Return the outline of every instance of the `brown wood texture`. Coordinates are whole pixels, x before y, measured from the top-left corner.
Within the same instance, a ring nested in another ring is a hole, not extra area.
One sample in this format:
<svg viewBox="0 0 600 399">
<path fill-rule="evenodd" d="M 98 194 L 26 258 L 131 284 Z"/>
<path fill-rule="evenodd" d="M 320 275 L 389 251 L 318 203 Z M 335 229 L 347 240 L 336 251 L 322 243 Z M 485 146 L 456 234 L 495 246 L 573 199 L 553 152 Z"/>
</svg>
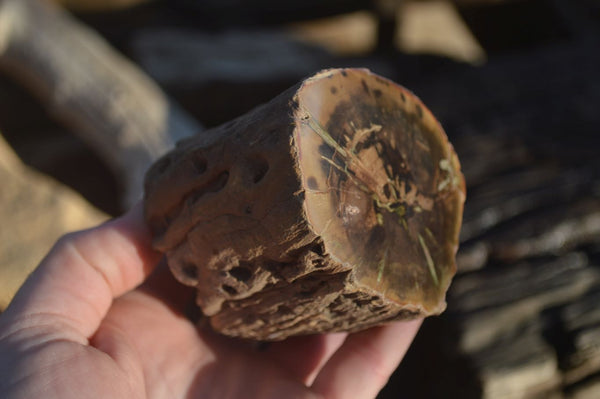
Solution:
<svg viewBox="0 0 600 399">
<path fill-rule="evenodd" d="M 215 329 L 226 334 L 259 339 L 282 339 L 290 335 L 335 331 L 354 331 L 387 321 L 437 314 L 445 309 L 445 293 L 456 270 L 454 261 L 464 199 L 464 182 L 456 156 L 440 125 L 422 103 L 408 91 L 364 69 L 325 70 L 307 79 L 270 102 L 234 121 L 182 142 L 148 172 L 146 183 L 146 216 L 155 234 L 154 247 L 166 253 L 169 264 L 179 280 L 198 289 L 198 303 Z"/>
</svg>

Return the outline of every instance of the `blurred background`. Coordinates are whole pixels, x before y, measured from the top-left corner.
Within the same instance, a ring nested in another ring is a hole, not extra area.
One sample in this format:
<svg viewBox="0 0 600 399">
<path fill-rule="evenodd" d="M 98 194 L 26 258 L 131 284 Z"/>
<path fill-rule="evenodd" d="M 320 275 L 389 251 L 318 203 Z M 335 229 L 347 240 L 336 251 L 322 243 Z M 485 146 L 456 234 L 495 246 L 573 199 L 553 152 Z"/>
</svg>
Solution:
<svg viewBox="0 0 600 399">
<path fill-rule="evenodd" d="M 0 312 L 9 302 L 16 289 L 58 237 L 68 231 L 89 226 L 116 215 L 141 198 L 143 174 L 148 165 L 180 139 L 225 122 L 270 99 L 308 75 L 328 67 L 366 67 L 411 89 L 433 112 L 445 128 L 458 153 L 467 182 L 467 198 L 458 261 L 458 273 L 448 295 L 448 310 L 443 316 L 427 319 L 411 350 L 379 398 L 600 398 L 600 71 L 600 0 L 153 0 L 0 0 Z"/>
</svg>

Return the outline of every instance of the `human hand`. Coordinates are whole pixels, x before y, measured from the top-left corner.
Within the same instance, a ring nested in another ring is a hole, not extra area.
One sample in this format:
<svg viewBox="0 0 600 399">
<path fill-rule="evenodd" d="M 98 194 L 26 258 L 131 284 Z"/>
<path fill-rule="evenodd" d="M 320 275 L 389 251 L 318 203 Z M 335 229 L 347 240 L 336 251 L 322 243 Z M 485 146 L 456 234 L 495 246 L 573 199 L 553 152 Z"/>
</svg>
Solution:
<svg viewBox="0 0 600 399">
<path fill-rule="evenodd" d="M 197 327 L 182 314 L 185 306 L 193 301 L 194 291 L 176 282 L 156 252 L 149 247 L 151 238 L 138 206 L 124 216 L 93 229 L 67 235 L 59 241 L 19 291 L 9 307 L 0 317 L 0 396 L 4 398 L 201 398 L 374 398 L 403 357 L 420 325 L 420 321 L 399 322 L 353 334 L 332 334 L 298 337 L 271 344 L 263 351 L 244 341 L 219 336 L 206 327 Z"/>
</svg>

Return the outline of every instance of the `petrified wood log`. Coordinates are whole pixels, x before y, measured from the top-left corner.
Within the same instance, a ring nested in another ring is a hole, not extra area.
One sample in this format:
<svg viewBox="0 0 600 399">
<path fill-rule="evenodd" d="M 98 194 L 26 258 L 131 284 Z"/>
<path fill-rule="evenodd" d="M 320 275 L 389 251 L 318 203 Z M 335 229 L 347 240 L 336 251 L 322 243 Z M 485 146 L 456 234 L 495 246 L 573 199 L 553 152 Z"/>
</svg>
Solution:
<svg viewBox="0 0 600 399">
<path fill-rule="evenodd" d="M 445 293 L 455 272 L 455 257 L 464 199 L 464 181 L 456 155 L 436 119 L 413 94 L 391 82 L 362 69 L 339 69 L 320 72 L 255 110 L 227 124 L 183 141 L 149 170 L 146 180 L 146 217 L 155 235 L 154 247 L 166 253 L 169 265 L 180 282 L 198 288 L 197 302 L 216 330 L 229 335 L 265 340 L 279 340 L 291 335 L 335 331 L 353 331 L 388 321 L 437 314 L 445 309 Z"/>
</svg>

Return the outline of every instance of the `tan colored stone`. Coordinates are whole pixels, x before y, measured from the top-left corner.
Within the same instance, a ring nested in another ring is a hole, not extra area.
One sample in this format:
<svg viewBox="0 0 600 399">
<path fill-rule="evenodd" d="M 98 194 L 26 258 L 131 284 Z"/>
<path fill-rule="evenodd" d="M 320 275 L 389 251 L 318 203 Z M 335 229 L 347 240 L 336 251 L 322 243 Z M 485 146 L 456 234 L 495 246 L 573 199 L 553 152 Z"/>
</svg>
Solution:
<svg viewBox="0 0 600 399">
<path fill-rule="evenodd" d="M 7 143 L 0 135 L 0 181 L 2 185 L 0 192 L 0 219 L 3 223 L 0 227 L 0 311 L 4 310 L 24 280 L 37 265 L 58 238 L 67 232 L 88 227 L 99 223 L 107 218 L 104 214 L 94 208 L 76 193 L 46 176 L 38 173 L 23 165 Z"/>
<path fill-rule="evenodd" d="M 352 13 L 333 17 L 294 23 L 289 28 L 289 33 L 296 39 L 309 43 L 320 46 L 335 54 L 342 55 L 362 54 L 371 51 L 375 48 L 377 37 L 377 21 L 374 15 L 366 11 L 360 11 Z"/>
<path fill-rule="evenodd" d="M 397 32 L 395 40 L 398 48 L 408 53 L 433 54 L 445 56 L 460 61 L 475 64 L 480 64 L 486 61 L 486 55 L 484 50 L 470 31 L 453 5 L 447 1 L 438 0 L 422 2 L 408 2 L 401 9 L 401 13 L 398 17 L 401 21 L 400 28 Z"/>
<path fill-rule="evenodd" d="M 583 383 L 574 388 L 567 396 L 568 399 L 595 399 L 600 398 L 600 377 L 595 377 Z"/>
</svg>

